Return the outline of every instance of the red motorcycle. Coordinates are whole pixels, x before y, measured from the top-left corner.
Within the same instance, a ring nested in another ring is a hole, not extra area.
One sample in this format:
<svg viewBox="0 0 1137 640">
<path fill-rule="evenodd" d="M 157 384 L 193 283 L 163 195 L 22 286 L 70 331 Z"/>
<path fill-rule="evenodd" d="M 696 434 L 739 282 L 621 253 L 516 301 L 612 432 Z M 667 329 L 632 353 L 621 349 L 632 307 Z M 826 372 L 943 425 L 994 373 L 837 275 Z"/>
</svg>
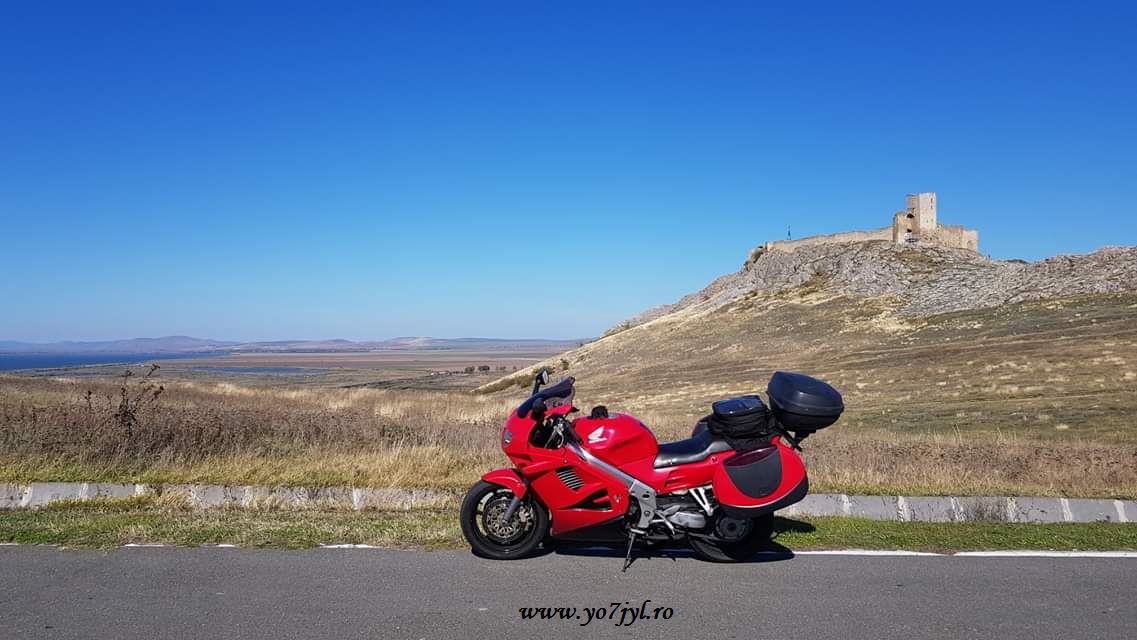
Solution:
<svg viewBox="0 0 1137 640">
<path fill-rule="evenodd" d="M 685 542 L 703 559 L 726 562 L 743 560 L 753 555 L 772 536 L 773 512 L 801 500 L 809 489 L 799 443 L 807 436 L 836 422 L 844 408 L 840 392 L 822 381 L 801 374 L 776 372 L 767 386 L 768 407 L 757 394 L 714 402 L 711 414 L 697 422 L 690 439 L 660 444 L 645 425 L 629 414 L 609 413 L 604 406 L 594 407 L 588 416 L 573 419 L 574 378 L 569 377 L 548 388 L 548 371 L 542 370 L 535 378 L 532 395 L 513 411 L 502 429 L 501 447 L 515 467 L 490 471 L 468 491 L 461 508 L 461 529 L 475 554 L 492 559 L 516 559 L 531 554 L 544 540 L 626 545 L 624 569 L 629 565 L 635 544 L 666 545 Z"/>
</svg>

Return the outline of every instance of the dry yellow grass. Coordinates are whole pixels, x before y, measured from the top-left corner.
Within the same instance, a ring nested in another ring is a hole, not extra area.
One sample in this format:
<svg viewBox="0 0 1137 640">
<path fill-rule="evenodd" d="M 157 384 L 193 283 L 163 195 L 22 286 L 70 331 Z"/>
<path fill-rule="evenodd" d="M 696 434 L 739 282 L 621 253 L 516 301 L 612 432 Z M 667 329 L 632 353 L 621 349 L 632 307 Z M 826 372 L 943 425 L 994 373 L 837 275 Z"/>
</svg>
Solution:
<svg viewBox="0 0 1137 640">
<path fill-rule="evenodd" d="M 629 329 L 541 363 L 479 390 L 490 394 L 517 393 L 532 370 L 545 365 L 577 377 L 582 393 L 604 403 L 691 419 L 703 412 L 713 398 L 763 390 L 771 374 L 778 369 L 801 371 L 829 381 L 843 391 L 849 411 L 841 426 L 911 433 L 969 431 L 1053 437 L 1063 442 L 1081 438 L 1120 443 L 1137 443 L 1137 314 L 1137 295 L 1084 296 L 1076 299 L 1023 303 L 1003 307 L 918 318 L 896 316 L 892 300 L 821 296 L 808 290 L 752 295 L 715 310 L 693 307 Z"/>
<path fill-rule="evenodd" d="M 0 376 L 0 479 L 10 481 L 47 480 L 123 480 L 147 482 L 431 487 L 460 492 L 487 470 L 508 463 L 498 446 L 500 424 L 523 394 L 480 396 L 463 393 L 343 389 L 246 387 L 229 384 L 169 382 L 157 402 L 140 410 L 130 443 L 113 417 L 115 382 L 36 379 Z M 1137 445 L 1074 436 L 1061 443 L 1016 431 L 905 432 L 854 424 L 855 418 L 819 433 L 804 444 L 814 490 L 924 494 L 1017 494 L 1137 497 Z M 642 393 L 614 408 L 635 413 L 665 439 L 681 438 L 720 390 L 712 387 L 693 387 L 670 396 Z M 591 403 L 592 385 L 584 380 L 579 401 Z M 99 400 L 88 406 L 86 391 Z M 701 408 L 697 411 L 684 410 L 689 402 Z"/>
<path fill-rule="evenodd" d="M 491 395 L 519 394 L 527 376 L 542 365 L 578 377 L 578 396 L 640 414 L 663 436 L 682 436 L 714 399 L 763 390 L 771 374 L 778 369 L 802 371 L 831 382 L 843 392 L 848 410 L 841 422 L 806 442 L 814 488 L 886 492 L 1132 496 L 1137 486 L 1137 294 L 1101 295 L 1015 304 L 997 308 L 921 317 L 897 316 L 895 299 L 823 295 L 811 285 L 773 294 L 753 293 L 721 308 L 695 306 L 619 332 L 479 389 Z"/>
</svg>

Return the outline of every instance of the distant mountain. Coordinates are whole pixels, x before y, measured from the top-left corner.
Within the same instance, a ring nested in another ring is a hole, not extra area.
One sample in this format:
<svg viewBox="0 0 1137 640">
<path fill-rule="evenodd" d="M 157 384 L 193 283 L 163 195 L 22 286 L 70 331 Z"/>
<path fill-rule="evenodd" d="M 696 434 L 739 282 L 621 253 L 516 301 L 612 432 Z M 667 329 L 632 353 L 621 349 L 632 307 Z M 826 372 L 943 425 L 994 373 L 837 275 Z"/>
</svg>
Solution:
<svg viewBox="0 0 1137 640">
<path fill-rule="evenodd" d="M 107 341 L 69 341 L 50 343 L 28 343 L 13 341 L 0 341 L 0 353 L 17 354 L 46 353 L 106 353 L 121 354 L 144 353 L 295 353 L 362 352 L 377 351 L 478 349 L 499 351 L 535 349 L 550 352 L 574 348 L 586 340 L 467 338 L 400 337 L 381 341 L 367 341 L 355 342 L 343 339 L 317 340 L 291 340 L 248 342 L 222 341 L 180 336 L 170 336 L 157 338 L 141 338 Z"/>
<path fill-rule="evenodd" d="M 51 343 L 28 343 L 13 341 L 0 341 L 0 352 L 9 353 L 114 353 L 119 354 L 142 353 L 169 353 L 210 352 L 224 350 L 239 343 L 195 338 L 186 336 L 168 336 L 156 338 L 140 338 L 106 341 L 67 341 Z"/>
<path fill-rule="evenodd" d="M 380 342 L 366 343 L 360 343 L 369 345 L 374 349 L 386 350 L 413 349 L 483 349 L 504 350 L 561 347 L 565 349 L 573 348 L 592 339 L 563 340 L 541 339 L 466 338 L 458 338 L 446 339 L 426 337 L 398 337 Z"/>
</svg>

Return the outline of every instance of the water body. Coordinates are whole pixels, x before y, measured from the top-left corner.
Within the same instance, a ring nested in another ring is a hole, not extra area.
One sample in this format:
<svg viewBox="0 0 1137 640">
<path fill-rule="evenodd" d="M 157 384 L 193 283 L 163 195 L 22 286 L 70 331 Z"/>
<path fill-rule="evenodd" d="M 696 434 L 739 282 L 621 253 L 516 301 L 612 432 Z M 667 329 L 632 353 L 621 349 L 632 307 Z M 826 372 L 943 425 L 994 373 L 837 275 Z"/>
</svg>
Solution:
<svg viewBox="0 0 1137 640">
<path fill-rule="evenodd" d="M 0 354 L 0 371 L 7 371 L 25 369 L 63 368 L 81 366 L 117 364 L 134 364 L 150 362 L 157 360 L 182 359 L 216 356 L 216 353 L 38 353 L 39 354 Z"/>
</svg>

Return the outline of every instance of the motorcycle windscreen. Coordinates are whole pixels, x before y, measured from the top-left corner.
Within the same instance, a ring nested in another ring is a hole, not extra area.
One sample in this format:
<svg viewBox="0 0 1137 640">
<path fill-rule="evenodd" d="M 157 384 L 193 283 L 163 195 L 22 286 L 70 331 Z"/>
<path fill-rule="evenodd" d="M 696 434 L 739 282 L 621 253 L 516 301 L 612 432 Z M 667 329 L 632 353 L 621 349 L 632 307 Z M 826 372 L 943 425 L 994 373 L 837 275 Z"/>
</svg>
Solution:
<svg viewBox="0 0 1137 640">
<path fill-rule="evenodd" d="M 774 444 L 748 451 L 727 460 L 717 468 L 712 480 L 713 490 L 718 501 L 728 513 L 748 517 L 755 517 L 798 501 L 804 496 L 807 485 L 805 469 L 800 457 L 790 448 Z"/>
</svg>

